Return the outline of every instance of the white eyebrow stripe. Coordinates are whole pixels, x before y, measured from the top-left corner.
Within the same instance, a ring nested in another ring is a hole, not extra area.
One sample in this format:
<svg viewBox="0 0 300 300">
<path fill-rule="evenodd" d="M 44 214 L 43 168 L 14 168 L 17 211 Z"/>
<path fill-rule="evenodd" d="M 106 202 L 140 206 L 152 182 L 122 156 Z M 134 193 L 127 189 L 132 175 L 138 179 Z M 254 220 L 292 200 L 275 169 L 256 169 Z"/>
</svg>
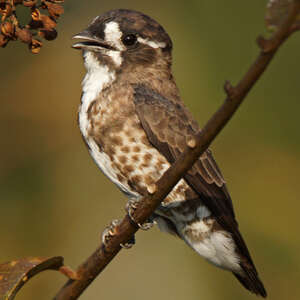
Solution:
<svg viewBox="0 0 300 300">
<path fill-rule="evenodd" d="M 105 36 L 105 40 L 111 43 L 115 46 L 120 50 L 124 50 L 125 48 L 121 41 L 122 35 L 122 33 L 120 29 L 119 24 L 113 21 L 106 23 L 104 31 Z"/>
<path fill-rule="evenodd" d="M 164 48 L 166 47 L 166 43 L 163 42 L 151 41 L 147 39 L 144 39 L 140 37 L 138 37 L 137 41 L 143 44 L 145 44 L 153 48 Z"/>
</svg>

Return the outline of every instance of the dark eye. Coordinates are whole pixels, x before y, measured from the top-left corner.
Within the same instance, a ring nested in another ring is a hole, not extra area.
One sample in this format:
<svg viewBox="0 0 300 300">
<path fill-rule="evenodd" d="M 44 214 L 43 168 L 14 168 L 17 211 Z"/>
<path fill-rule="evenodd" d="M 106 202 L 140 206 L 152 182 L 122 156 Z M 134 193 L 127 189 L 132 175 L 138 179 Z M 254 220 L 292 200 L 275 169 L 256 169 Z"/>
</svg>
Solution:
<svg viewBox="0 0 300 300">
<path fill-rule="evenodd" d="M 137 38 L 135 34 L 129 34 L 125 35 L 122 39 L 123 44 L 127 46 L 131 46 L 133 45 L 137 42 Z"/>
</svg>

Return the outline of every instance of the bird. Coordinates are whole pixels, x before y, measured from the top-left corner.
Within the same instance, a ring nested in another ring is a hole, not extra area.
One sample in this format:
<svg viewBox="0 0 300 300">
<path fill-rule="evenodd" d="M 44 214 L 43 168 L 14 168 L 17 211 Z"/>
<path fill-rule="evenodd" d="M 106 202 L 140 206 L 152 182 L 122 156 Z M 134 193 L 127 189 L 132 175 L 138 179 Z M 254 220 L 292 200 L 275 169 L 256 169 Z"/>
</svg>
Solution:
<svg viewBox="0 0 300 300">
<path fill-rule="evenodd" d="M 82 51 L 86 73 L 82 83 L 82 93 L 78 116 L 78 121 L 82 136 L 94 161 L 105 175 L 129 198 L 128 210 L 131 211 L 153 187 L 158 180 L 184 150 L 187 144 L 201 129 L 181 99 L 179 91 L 172 73 L 172 40 L 162 26 L 152 18 L 140 12 L 127 9 L 114 9 L 94 18 L 87 28 L 73 37 L 77 41 L 71 46 Z M 156 223 L 161 231 L 176 235 L 201 256 L 217 267 L 232 272 L 242 285 L 251 292 L 263 297 L 268 295 L 260 279 L 247 247 L 239 231 L 231 199 L 222 174 L 213 157 L 210 148 L 202 154 L 194 165 L 177 184 L 154 212 L 150 220 Z"/>
</svg>

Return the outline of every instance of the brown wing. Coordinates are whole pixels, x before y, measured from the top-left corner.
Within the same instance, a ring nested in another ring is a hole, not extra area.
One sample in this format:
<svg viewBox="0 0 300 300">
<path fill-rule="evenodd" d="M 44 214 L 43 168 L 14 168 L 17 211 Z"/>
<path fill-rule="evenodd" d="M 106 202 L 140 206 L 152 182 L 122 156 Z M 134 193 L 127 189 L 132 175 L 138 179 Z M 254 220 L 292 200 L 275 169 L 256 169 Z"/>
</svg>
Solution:
<svg viewBox="0 0 300 300">
<path fill-rule="evenodd" d="M 196 134 L 199 129 L 198 125 L 194 120 L 189 112 L 185 107 L 182 102 L 169 100 L 158 93 L 142 85 L 135 85 L 135 91 L 134 100 L 136 111 L 143 127 L 150 141 L 167 159 L 172 164 L 186 147 L 187 140 L 192 136 Z M 187 182 L 199 196 L 201 200 L 209 209 L 222 227 L 226 230 L 232 233 L 235 240 L 241 252 L 251 261 L 250 255 L 244 242 L 238 230 L 238 225 L 235 219 L 232 202 L 226 187 L 225 182 L 219 169 L 211 154 L 210 150 L 207 150 L 199 159 L 184 177 Z"/>
<path fill-rule="evenodd" d="M 136 111 L 150 141 L 167 159 L 172 164 L 181 153 L 182 153 L 186 146 L 188 139 L 196 134 L 200 128 L 189 112 L 184 106 L 182 102 L 168 100 L 156 92 L 142 85 L 136 85 L 134 99 Z M 214 215 L 225 214 L 234 219 L 234 213 L 231 199 L 228 192 L 222 175 L 212 155 L 210 150 L 207 150 L 199 159 L 185 176 L 186 180 L 212 212 Z"/>
<path fill-rule="evenodd" d="M 182 153 L 186 146 L 188 139 L 196 134 L 199 129 L 198 125 L 194 120 L 189 112 L 180 101 L 168 100 L 158 93 L 143 85 L 136 85 L 134 88 L 135 91 L 134 100 L 136 111 L 149 140 L 166 158 L 172 164 L 181 153 Z M 219 169 L 211 153 L 208 149 L 199 159 L 184 177 L 185 180 L 199 196 L 200 200 L 207 206 L 223 229 L 231 233 L 242 259 L 241 265 L 247 276 L 245 277 L 234 273 L 241 283 L 250 290 L 265 297 L 266 293 L 262 283 L 259 279 L 254 265 L 246 245 L 238 229 L 238 225 L 235 218 L 231 199 L 225 185 L 225 182 Z"/>
</svg>

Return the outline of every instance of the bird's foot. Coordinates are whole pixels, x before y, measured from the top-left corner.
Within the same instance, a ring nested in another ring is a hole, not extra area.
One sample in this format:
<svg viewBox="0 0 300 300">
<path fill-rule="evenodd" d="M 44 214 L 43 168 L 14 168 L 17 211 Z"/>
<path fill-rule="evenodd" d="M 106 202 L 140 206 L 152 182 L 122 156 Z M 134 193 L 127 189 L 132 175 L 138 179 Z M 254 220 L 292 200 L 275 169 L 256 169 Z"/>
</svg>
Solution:
<svg viewBox="0 0 300 300">
<path fill-rule="evenodd" d="M 126 206 L 126 210 L 130 218 L 140 229 L 144 230 L 148 230 L 153 227 L 153 221 L 149 219 L 146 223 L 141 224 L 134 219 L 133 214 L 138 205 L 139 201 L 140 200 L 135 199 L 131 199 L 127 202 Z"/>
<path fill-rule="evenodd" d="M 118 233 L 117 228 L 117 227 L 120 223 L 120 221 L 118 220 L 114 220 L 109 224 L 111 225 L 107 226 L 103 232 L 102 237 L 102 242 L 105 247 L 106 247 L 109 240 Z M 135 243 L 135 237 L 133 236 L 130 240 L 123 244 L 120 244 L 121 247 L 125 249 L 128 249 L 132 247 Z"/>
<path fill-rule="evenodd" d="M 129 249 L 132 248 L 132 247 L 135 243 L 135 236 L 133 235 L 131 239 L 125 243 L 124 244 L 120 244 L 121 247 L 125 249 Z"/>
</svg>

